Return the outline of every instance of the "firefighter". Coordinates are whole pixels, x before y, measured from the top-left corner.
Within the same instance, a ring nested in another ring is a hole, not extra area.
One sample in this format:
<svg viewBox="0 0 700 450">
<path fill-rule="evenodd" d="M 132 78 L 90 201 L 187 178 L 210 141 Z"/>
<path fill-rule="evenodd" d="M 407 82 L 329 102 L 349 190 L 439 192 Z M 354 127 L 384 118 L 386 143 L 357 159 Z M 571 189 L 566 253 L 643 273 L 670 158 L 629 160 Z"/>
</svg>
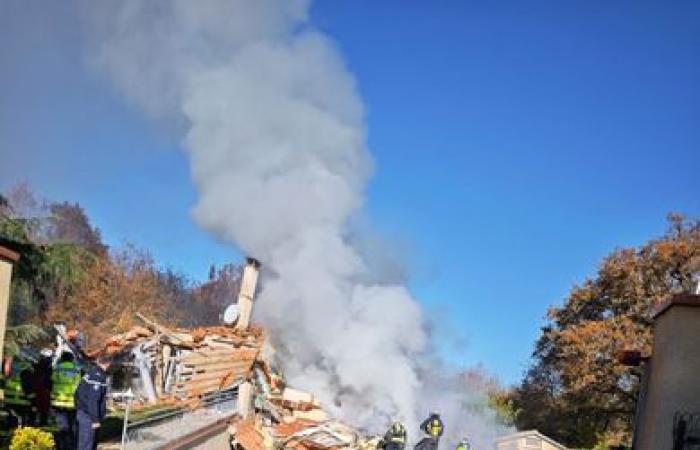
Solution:
<svg viewBox="0 0 700 450">
<path fill-rule="evenodd" d="M 457 444 L 456 450 L 472 450 L 472 447 L 468 439 L 464 438 L 465 439 L 462 439 L 458 445 Z"/>
<path fill-rule="evenodd" d="M 428 436 L 434 438 L 437 442 L 439 439 L 442 435 L 444 430 L 444 426 L 439 414 L 435 412 L 431 412 L 428 418 L 421 424 L 421 428 Z"/>
<path fill-rule="evenodd" d="M 77 430 L 76 422 L 75 401 L 75 394 L 81 379 L 81 373 L 74 360 L 73 354 L 69 352 L 63 352 L 59 359 L 58 364 L 54 367 L 51 378 L 51 402 L 58 431 L 57 435 L 56 444 L 58 450 L 72 450 L 75 445 L 75 438 Z"/>
<path fill-rule="evenodd" d="M 97 433 L 106 414 L 107 387 L 108 389 L 106 370 L 109 368 L 110 360 L 103 356 L 97 359 L 97 364 L 91 367 L 85 376 L 81 378 L 75 394 L 76 416 L 78 428 L 78 450 L 95 450 L 97 442 Z"/>
<path fill-rule="evenodd" d="M 439 440 L 443 433 L 444 429 L 442 421 L 438 413 L 431 412 L 428 418 L 422 422 L 420 429 L 425 432 L 427 436 L 420 440 L 415 446 L 415 450 L 437 450 L 439 445 Z"/>
<path fill-rule="evenodd" d="M 383 438 L 380 442 L 378 446 L 380 449 L 389 450 L 404 450 L 406 443 L 406 430 L 403 424 L 399 422 L 394 422 L 386 432 Z"/>
<path fill-rule="evenodd" d="M 19 425 L 25 426 L 34 424 L 33 399 L 32 379 L 33 375 L 32 364 L 21 357 L 17 356 L 12 358 L 9 373 L 5 380 L 4 393 L 4 402 L 6 407 L 15 413 L 19 421 Z"/>
</svg>

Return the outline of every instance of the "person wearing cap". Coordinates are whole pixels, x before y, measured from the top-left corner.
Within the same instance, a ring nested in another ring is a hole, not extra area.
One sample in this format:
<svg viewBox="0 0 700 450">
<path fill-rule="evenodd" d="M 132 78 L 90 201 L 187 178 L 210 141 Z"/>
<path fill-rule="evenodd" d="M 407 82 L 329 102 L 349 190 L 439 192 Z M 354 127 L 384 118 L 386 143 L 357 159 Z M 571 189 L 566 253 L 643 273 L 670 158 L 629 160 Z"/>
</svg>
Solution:
<svg viewBox="0 0 700 450">
<path fill-rule="evenodd" d="M 97 443 L 97 433 L 106 415 L 106 404 L 108 387 L 106 370 L 110 367 L 110 362 L 108 358 L 104 356 L 100 356 L 84 377 L 80 380 L 75 395 L 76 414 L 78 429 L 78 450 L 95 450 Z"/>
</svg>

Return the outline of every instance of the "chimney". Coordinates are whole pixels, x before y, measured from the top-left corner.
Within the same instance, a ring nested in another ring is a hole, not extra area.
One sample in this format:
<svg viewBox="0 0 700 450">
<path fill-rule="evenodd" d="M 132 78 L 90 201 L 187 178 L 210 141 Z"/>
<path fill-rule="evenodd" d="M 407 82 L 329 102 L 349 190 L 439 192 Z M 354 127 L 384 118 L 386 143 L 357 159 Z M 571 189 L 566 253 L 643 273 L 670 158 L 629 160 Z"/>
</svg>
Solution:
<svg viewBox="0 0 700 450">
<path fill-rule="evenodd" d="M 235 327 L 238 330 L 247 330 L 249 326 L 253 302 L 259 273 L 260 261 L 248 256 L 246 265 L 244 269 L 237 301 L 239 317 Z"/>
<path fill-rule="evenodd" d="M 13 265 L 19 258 L 19 254 L 0 244 L 0 367 L 3 360 L 3 353 L 4 339 L 6 328 L 7 315 L 9 303 L 10 285 Z"/>
</svg>

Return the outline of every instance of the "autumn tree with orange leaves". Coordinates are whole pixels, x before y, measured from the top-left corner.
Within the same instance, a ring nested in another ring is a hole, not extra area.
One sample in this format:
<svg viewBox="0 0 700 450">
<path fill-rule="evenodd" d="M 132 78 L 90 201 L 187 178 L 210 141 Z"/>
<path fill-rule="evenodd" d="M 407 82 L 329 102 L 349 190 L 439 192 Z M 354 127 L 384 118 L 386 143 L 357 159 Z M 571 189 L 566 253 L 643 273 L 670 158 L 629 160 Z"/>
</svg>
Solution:
<svg viewBox="0 0 700 450">
<path fill-rule="evenodd" d="M 136 312 L 140 312 L 160 322 L 170 324 L 177 323 L 180 316 L 175 304 L 175 299 L 164 289 L 159 277 L 159 272 L 150 256 L 131 247 L 113 254 L 111 258 L 103 257 L 98 258 L 88 267 L 81 283 L 69 294 L 54 300 L 49 306 L 46 316 L 48 323 L 65 323 L 70 328 L 77 328 L 84 332 L 88 338 L 87 347 L 100 346 L 108 336 L 127 330 L 137 323 Z"/>
<path fill-rule="evenodd" d="M 47 336 L 54 332 L 52 325 L 58 323 L 83 331 L 87 338 L 88 347 L 96 348 L 102 345 L 106 337 L 125 331 L 137 322 L 135 313 L 139 312 L 168 326 L 193 326 L 218 324 L 224 308 L 235 299 L 240 280 L 240 267 L 229 263 L 218 270 L 212 268 L 209 280 L 203 283 L 196 283 L 179 273 L 158 267 L 149 254 L 132 246 L 121 249 L 109 249 L 102 241 L 100 231 L 92 225 L 84 209 L 78 203 L 52 202 L 37 198 L 25 183 L 0 196 L 0 243 L 11 246 L 21 253 L 21 258 L 14 270 L 9 315 L 9 326 L 35 326 Z"/>
<path fill-rule="evenodd" d="M 627 367 L 617 362 L 615 356 L 619 350 L 636 349 L 648 354 L 651 350 L 652 334 L 651 312 L 671 294 L 690 291 L 694 273 L 700 270 L 700 222 L 687 220 L 678 215 L 670 215 L 668 232 L 638 248 L 624 248 L 616 250 L 603 260 L 596 276 L 573 288 L 563 306 L 552 308 L 548 314 L 550 322 L 542 331 L 534 352 L 534 362 L 521 384 L 511 395 L 516 414 L 516 425 L 522 429 L 535 428 L 571 447 L 629 445 L 640 379 L 639 369 Z"/>
</svg>

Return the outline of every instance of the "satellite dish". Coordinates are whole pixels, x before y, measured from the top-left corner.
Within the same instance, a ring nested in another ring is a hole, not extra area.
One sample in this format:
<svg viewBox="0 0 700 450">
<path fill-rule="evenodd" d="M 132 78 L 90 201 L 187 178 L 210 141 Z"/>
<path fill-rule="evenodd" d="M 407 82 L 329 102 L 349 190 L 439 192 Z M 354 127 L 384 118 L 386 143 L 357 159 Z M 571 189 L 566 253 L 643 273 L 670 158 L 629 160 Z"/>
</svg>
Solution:
<svg viewBox="0 0 700 450">
<path fill-rule="evenodd" d="M 223 322 L 228 325 L 231 325 L 235 323 L 239 316 L 239 309 L 237 304 L 231 304 L 225 309 L 223 316 Z"/>
</svg>

